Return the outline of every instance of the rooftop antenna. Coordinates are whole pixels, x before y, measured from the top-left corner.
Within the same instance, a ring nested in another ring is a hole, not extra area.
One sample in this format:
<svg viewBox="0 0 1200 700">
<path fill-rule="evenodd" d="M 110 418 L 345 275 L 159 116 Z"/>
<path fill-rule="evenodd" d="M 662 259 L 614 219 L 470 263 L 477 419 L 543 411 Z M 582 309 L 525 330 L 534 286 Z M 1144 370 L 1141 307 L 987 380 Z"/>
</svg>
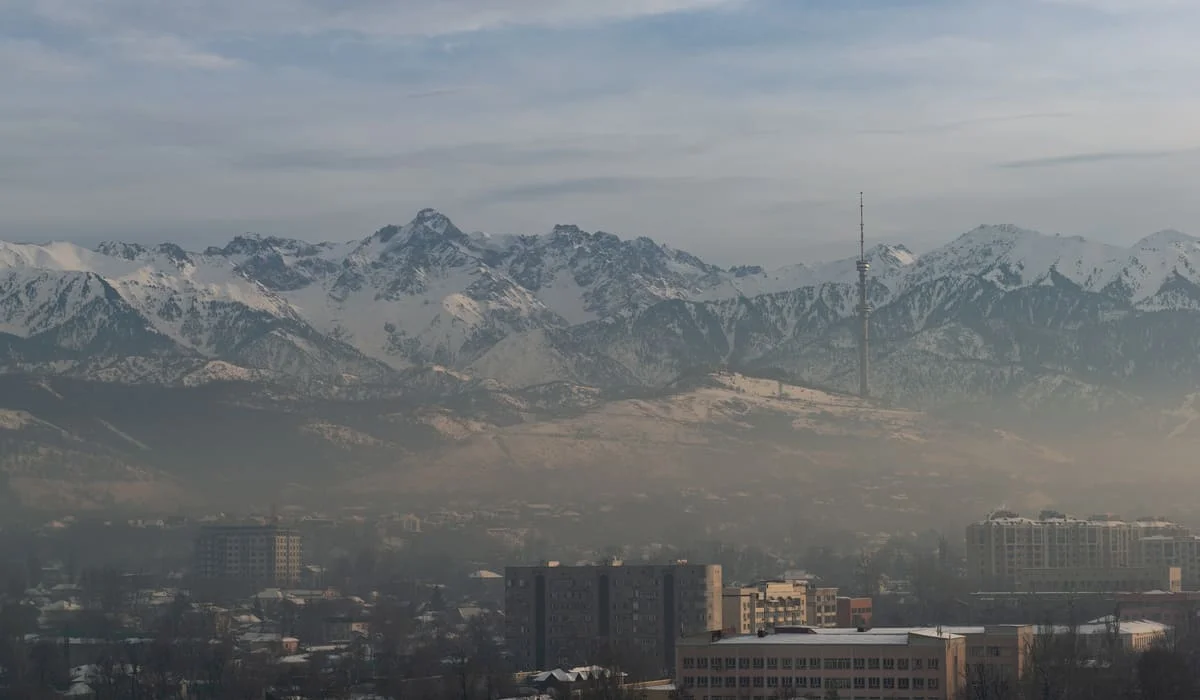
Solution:
<svg viewBox="0 0 1200 700">
<path fill-rule="evenodd" d="M 867 298 L 867 276 L 870 266 L 865 256 L 865 223 L 863 193 L 860 191 L 860 255 L 857 262 L 859 302 L 856 308 L 861 324 L 859 343 L 859 395 L 863 398 L 869 398 L 869 384 L 868 380 L 869 364 L 869 353 L 868 349 L 869 333 L 869 319 L 872 307 Z"/>
</svg>

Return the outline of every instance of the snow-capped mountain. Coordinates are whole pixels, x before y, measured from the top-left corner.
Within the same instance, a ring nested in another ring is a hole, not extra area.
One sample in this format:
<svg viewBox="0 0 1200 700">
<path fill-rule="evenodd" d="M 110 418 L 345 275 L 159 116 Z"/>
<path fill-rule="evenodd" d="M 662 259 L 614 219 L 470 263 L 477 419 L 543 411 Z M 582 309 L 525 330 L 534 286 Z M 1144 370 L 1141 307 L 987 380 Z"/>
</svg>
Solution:
<svg viewBox="0 0 1200 700">
<path fill-rule="evenodd" d="M 373 385 L 401 380 L 405 369 L 435 365 L 521 387 L 559 379 L 596 385 L 661 385 L 692 369 L 725 365 L 781 371 L 835 389 L 854 386 L 856 275 L 853 258 L 810 265 L 719 267 L 647 238 L 624 239 L 563 224 L 542 235 L 467 234 L 435 210 L 425 209 L 404 226 L 387 226 L 362 239 L 330 244 L 248 234 L 198 253 L 173 245 L 102 244 L 92 251 L 65 242 L 40 245 L 0 243 L 0 365 L 5 371 L 65 374 L 106 380 L 194 384 L 219 379 Z M 1033 403 L 1077 395 L 1097 406 L 1153 391 L 1186 388 L 1200 379 L 1200 240 L 1176 231 L 1161 231 L 1125 248 L 1004 226 L 979 227 L 920 257 L 898 244 L 870 248 L 874 385 L 882 396 L 933 403 L 1005 394 Z"/>
</svg>

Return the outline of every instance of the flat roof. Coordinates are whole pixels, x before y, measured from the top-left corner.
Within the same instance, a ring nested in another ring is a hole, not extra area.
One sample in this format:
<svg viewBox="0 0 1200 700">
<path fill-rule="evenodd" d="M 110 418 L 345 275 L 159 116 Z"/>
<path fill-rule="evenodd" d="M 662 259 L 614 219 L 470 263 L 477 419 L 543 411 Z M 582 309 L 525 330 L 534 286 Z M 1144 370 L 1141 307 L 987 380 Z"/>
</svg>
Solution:
<svg viewBox="0 0 1200 700">
<path fill-rule="evenodd" d="M 752 635 L 725 636 L 718 640 L 712 641 L 710 645 L 843 645 L 908 645 L 912 637 L 943 639 L 949 639 L 962 636 L 943 627 L 939 635 L 937 628 L 878 628 L 860 632 L 854 628 L 826 628 L 814 630 L 810 633 L 770 633 L 764 636 Z"/>
</svg>

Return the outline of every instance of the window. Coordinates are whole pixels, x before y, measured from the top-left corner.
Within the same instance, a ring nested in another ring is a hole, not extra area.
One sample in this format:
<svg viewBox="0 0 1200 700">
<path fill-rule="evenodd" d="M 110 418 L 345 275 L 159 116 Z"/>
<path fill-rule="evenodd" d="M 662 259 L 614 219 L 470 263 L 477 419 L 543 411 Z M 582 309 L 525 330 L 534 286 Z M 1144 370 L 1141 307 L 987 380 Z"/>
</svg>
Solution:
<svg viewBox="0 0 1200 700">
<path fill-rule="evenodd" d="M 826 678 L 825 681 L 824 687 L 828 689 L 850 689 L 850 679 L 840 678 Z"/>
<path fill-rule="evenodd" d="M 750 688 L 750 677 L 741 677 L 736 680 L 738 680 L 738 686 L 741 688 Z"/>
<path fill-rule="evenodd" d="M 791 657 L 781 659 L 781 668 L 785 670 L 791 670 L 793 667 L 793 661 Z"/>
<path fill-rule="evenodd" d="M 856 689 L 866 689 L 866 678 L 859 676 L 853 678 L 853 687 Z"/>
<path fill-rule="evenodd" d="M 928 678 L 927 687 L 930 690 L 938 690 L 939 682 L 938 678 L 933 678 L 929 679 Z"/>
<path fill-rule="evenodd" d="M 695 686 L 695 680 L 693 676 L 684 676 L 683 680 L 684 682 L 684 686 L 689 688 Z"/>
<path fill-rule="evenodd" d="M 795 669 L 800 670 L 805 670 L 808 666 L 808 658 L 796 658 L 795 661 Z"/>
<path fill-rule="evenodd" d="M 968 655 L 972 657 L 980 657 L 984 656 L 984 647 L 980 646 L 971 646 L 968 651 Z"/>
<path fill-rule="evenodd" d="M 923 659 L 917 658 L 912 660 L 912 670 L 923 670 Z"/>
<path fill-rule="evenodd" d="M 777 670 L 779 667 L 779 658 L 768 658 L 766 661 L 766 668 L 769 670 Z"/>
<path fill-rule="evenodd" d="M 696 683 L 697 687 L 703 688 L 707 688 L 709 684 L 708 681 L 709 681 L 708 677 L 704 676 L 698 676 L 696 679 Z"/>
<path fill-rule="evenodd" d="M 885 658 L 882 661 L 883 669 L 888 670 L 895 670 L 895 659 Z"/>
<path fill-rule="evenodd" d="M 821 665 L 821 660 L 815 657 L 809 659 L 809 669 L 819 669 Z"/>
<path fill-rule="evenodd" d="M 897 659 L 897 670 L 909 670 L 909 659 L 905 658 Z"/>
<path fill-rule="evenodd" d="M 779 681 L 779 677 L 775 676 L 771 676 L 766 678 L 766 686 L 769 688 L 778 688 L 780 685 Z"/>
<path fill-rule="evenodd" d="M 750 659 L 746 658 L 739 658 L 737 661 L 737 665 L 740 670 L 750 670 Z"/>
<path fill-rule="evenodd" d="M 737 668 L 737 659 L 733 657 L 725 657 L 725 667 L 728 671 Z"/>
<path fill-rule="evenodd" d="M 733 677 L 728 677 L 724 679 L 724 686 L 727 688 L 737 688 L 737 678 Z"/>
<path fill-rule="evenodd" d="M 800 676 L 795 678 L 795 687 L 800 688 L 807 688 L 808 684 L 808 680 L 807 677 Z"/>
<path fill-rule="evenodd" d="M 912 688 L 915 690 L 924 690 L 925 684 L 925 679 L 921 678 L 913 678 L 912 681 Z"/>
<path fill-rule="evenodd" d="M 815 689 L 821 687 L 821 677 L 809 677 L 809 687 Z"/>
<path fill-rule="evenodd" d="M 716 671 L 721 671 L 723 667 L 722 664 L 722 659 L 719 657 L 715 657 L 710 660 L 710 666 L 711 670 Z"/>
<path fill-rule="evenodd" d="M 709 658 L 705 657 L 701 657 L 696 659 L 696 669 L 708 669 Z"/>
<path fill-rule="evenodd" d="M 868 679 L 868 687 L 871 689 L 880 689 L 880 677 L 872 677 Z"/>
<path fill-rule="evenodd" d="M 764 677 L 760 676 L 756 676 L 752 679 L 753 681 L 753 687 L 758 688 L 764 687 Z"/>
<path fill-rule="evenodd" d="M 864 670 L 865 666 L 866 660 L 862 658 L 853 658 L 853 668 L 856 670 Z"/>
<path fill-rule="evenodd" d="M 793 678 L 790 676 L 785 676 L 781 678 L 782 682 L 782 687 L 787 688 L 791 688 L 793 685 Z"/>
<path fill-rule="evenodd" d="M 999 647 L 995 646 L 988 646 L 987 649 L 987 655 L 990 657 L 997 657 L 1001 656 L 1001 651 Z"/>
<path fill-rule="evenodd" d="M 829 658 L 824 660 L 824 669 L 829 670 L 843 670 L 850 669 L 851 665 L 851 660 L 848 658 Z"/>
<path fill-rule="evenodd" d="M 880 667 L 880 659 L 876 658 L 867 659 L 868 669 L 873 670 L 878 670 Z"/>
<path fill-rule="evenodd" d="M 884 689 L 894 689 L 895 685 L 895 678 L 886 677 L 882 679 L 882 684 Z"/>
<path fill-rule="evenodd" d="M 754 658 L 752 661 L 753 668 L 756 670 L 762 670 L 764 667 L 764 659 L 760 657 L 758 658 Z"/>
<path fill-rule="evenodd" d="M 683 669 L 693 669 L 695 666 L 695 660 L 691 657 L 685 657 L 683 660 Z"/>
<path fill-rule="evenodd" d="M 909 689 L 909 678 L 897 678 L 897 688 L 901 690 L 905 690 Z"/>
<path fill-rule="evenodd" d="M 937 658 L 929 658 L 927 666 L 930 670 L 938 670 L 940 666 L 940 660 Z"/>
<path fill-rule="evenodd" d="M 723 682 L 722 677 L 718 676 L 712 676 L 709 680 L 711 688 L 718 688 L 722 687 Z"/>
</svg>

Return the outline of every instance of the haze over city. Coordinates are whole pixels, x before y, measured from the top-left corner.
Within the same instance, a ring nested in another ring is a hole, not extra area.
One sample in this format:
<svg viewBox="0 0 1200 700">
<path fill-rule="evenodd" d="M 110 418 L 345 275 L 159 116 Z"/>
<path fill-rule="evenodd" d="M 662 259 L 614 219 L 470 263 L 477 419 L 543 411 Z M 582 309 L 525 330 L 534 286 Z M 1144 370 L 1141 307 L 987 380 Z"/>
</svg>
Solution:
<svg viewBox="0 0 1200 700">
<path fill-rule="evenodd" d="M 1200 692 L 1200 231 L 1195 193 L 1199 3 L 1178 0 L 18 0 L 0 4 L 0 699 L 29 700 L 1183 700 Z"/>
</svg>

